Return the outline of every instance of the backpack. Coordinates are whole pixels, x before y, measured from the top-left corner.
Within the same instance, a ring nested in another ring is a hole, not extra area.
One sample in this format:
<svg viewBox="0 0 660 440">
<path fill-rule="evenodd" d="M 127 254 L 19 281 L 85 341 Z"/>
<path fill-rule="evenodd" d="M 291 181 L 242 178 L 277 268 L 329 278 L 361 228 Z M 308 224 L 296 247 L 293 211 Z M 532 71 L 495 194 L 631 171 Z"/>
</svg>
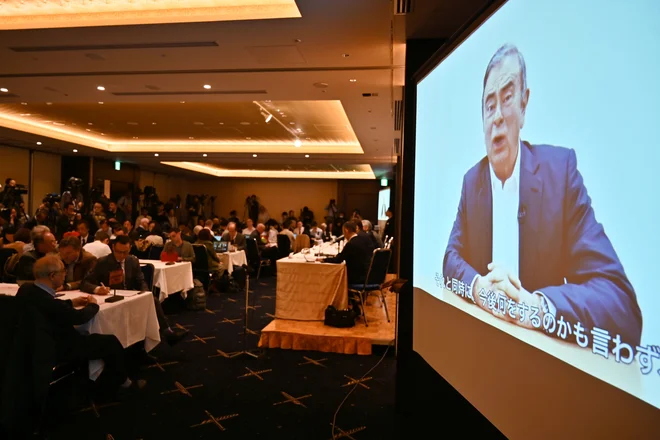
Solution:
<svg viewBox="0 0 660 440">
<path fill-rule="evenodd" d="M 206 300 L 207 296 L 202 283 L 198 279 L 194 279 L 193 283 L 194 285 L 193 289 L 187 291 L 186 306 L 189 310 L 204 310 L 206 307 Z"/>
<path fill-rule="evenodd" d="M 3 274 L 4 274 L 5 279 L 10 278 L 14 280 L 16 279 L 15 269 L 19 260 L 20 260 L 21 254 L 19 253 L 14 253 L 5 263 Z"/>
</svg>

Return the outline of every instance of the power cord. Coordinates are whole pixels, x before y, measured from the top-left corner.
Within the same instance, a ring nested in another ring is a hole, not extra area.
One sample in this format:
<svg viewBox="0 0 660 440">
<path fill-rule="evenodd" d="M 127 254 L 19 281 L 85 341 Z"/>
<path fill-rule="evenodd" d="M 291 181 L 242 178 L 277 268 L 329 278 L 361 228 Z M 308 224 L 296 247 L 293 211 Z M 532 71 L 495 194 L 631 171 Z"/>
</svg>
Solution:
<svg viewBox="0 0 660 440">
<path fill-rule="evenodd" d="M 382 363 L 389 351 L 392 346 L 391 344 L 387 346 L 385 351 L 377 363 L 359 379 L 358 379 L 354 385 L 344 398 L 338 407 L 333 417 L 332 426 L 332 439 L 334 440 L 338 438 L 335 434 L 336 423 L 336 419 L 340 410 L 348 398 L 355 390 L 364 378 L 366 377 Z"/>
</svg>

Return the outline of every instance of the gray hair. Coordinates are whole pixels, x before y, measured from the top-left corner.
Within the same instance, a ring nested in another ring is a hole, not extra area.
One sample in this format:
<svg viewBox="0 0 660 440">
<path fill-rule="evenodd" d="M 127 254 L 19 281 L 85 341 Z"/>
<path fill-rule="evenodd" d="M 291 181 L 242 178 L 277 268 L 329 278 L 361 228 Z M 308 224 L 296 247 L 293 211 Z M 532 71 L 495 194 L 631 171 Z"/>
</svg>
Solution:
<svg viewBox="0 0 660 440">
<path fill-rule="evenodd" d="M 482 96 L 482 114 L 483 112 L 483 104 L 485 88 L 488 78 L 493 68 L 500 64 L 506 57 L 516 55 L 518 60 L 520 68 L 521 84 L 521 91 L 524 93 L 527 89 L 526 64 L 523 55 L 515 45 L 507 43 L 500 47 L 491 58 L 486 69 L 483 81 Z"/>
<path fill-rule="evenodd" d="M 62 262 L 58 256 L 51 254 L 38 259 L 35 263 L 33 267 L 33 273 L 36 280 L 48 278 L 51 274 L 60 270 L 64 267 Z"/>
<path fill-rule="evenodd" d="M 373 227 L 372 223 L 368 220 L 364 219 L 363 221 L 362 219 L 362 224 L 365 231 L 370 231 L 374 228 Z"/>
<path fill-rule="evenodd" d="M 37 239 L 41 239 L 42 242 L 43 240 L 43 235 L 46 233 L 50 232 L 50 228 L 46 226 L 42 225 L 38 225 L 33 228 L 30 233 L 31 241 L 34 242 L 36 238 Z"/>
<path fill-rule="evenodd" d="M 36 250 L 37 246 L 44 242 L 44 238 L 46 234 L 50 233 L 50 229 L 46 226 L 35 226 L 31 232 L 31 240 Z"/>
</svg>

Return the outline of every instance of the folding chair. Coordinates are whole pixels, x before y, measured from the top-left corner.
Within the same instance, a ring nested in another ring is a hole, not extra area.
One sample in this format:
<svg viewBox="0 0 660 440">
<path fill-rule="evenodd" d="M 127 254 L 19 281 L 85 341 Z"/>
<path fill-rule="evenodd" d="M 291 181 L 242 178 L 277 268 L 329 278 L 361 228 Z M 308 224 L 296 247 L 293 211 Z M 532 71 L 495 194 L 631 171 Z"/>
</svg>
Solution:
<svg viewBox="0 0 660 440">
<path fill-rule="evenodd" d="M 140 263 L 140 268 L 144 276 L 145 281 L 149 289 L 149 290 L 153 292 L 153 281 L 155 272 L 155 268 L 153 264 L 149 263 Z"/>
<path fill-rule="evenodd" d="M 156 260 L 160 261 L 160 256 L 162 252 L 164 247 L 162 246 L 154 246 L 152 245 L 149 250 L 149 254 L 148 259 L 151 260 Z"/>
<path fill-rule="evenodd" d="M 368 326 L 364 305 L 369 295 L 376 291 L 380 293 L 381 304 L 384 306 L 388 323 L 390 320 L 386 302 L 382 287 L 382 284 L 385 283 L 391 257 L 391 249 L 377 249 L 373 251 L 371 260 L 364 284 L 350 284 L 348 287 L 350 293 L 358 297 L 363 317 L 365 322 L 365 326 Z"/>
<path fill-rule="evenodd" d="M 193 278 L 197 279 L 202 283 L 207 293 L 209 288 L 211 279 L 211 274 L 209 270 L 208 257 L 207 253 L 207 249 L 204 245 L 194 244 L 193 248 L 195 255 L 195 262 L 192 262 Z"/>
<path fill-rule="evenodd" d="M 249 264 L 253 269 L 257 267 L 257 274 L 256 279 L 259 280 L 261 269 L 264 266 L 270 266 L 270 259 L 266 258 L 262 258 L 258 248 L 258 245 L 256 240 L 252 238 L 247 238 L 246 241 L 247 259 Z"/>
</svg>

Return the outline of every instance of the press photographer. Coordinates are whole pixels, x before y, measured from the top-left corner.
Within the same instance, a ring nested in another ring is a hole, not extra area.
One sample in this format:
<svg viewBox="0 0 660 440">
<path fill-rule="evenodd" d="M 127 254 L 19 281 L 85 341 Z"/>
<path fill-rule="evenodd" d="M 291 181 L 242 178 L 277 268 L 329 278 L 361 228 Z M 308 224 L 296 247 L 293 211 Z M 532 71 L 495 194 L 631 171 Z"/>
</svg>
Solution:
<svg viewBox="0 0 660 440">
<path fill-rule="evenodd" d="M 11 178 L 7 178 L 5 181 L 5 186 L 3 190 L 0 194 L 0 201 L 6 209 L 17 208 L 24 202 L 22 195 L 29 193 L 25 185 L 18 185 L 15 180 Z"/>
</svg>

